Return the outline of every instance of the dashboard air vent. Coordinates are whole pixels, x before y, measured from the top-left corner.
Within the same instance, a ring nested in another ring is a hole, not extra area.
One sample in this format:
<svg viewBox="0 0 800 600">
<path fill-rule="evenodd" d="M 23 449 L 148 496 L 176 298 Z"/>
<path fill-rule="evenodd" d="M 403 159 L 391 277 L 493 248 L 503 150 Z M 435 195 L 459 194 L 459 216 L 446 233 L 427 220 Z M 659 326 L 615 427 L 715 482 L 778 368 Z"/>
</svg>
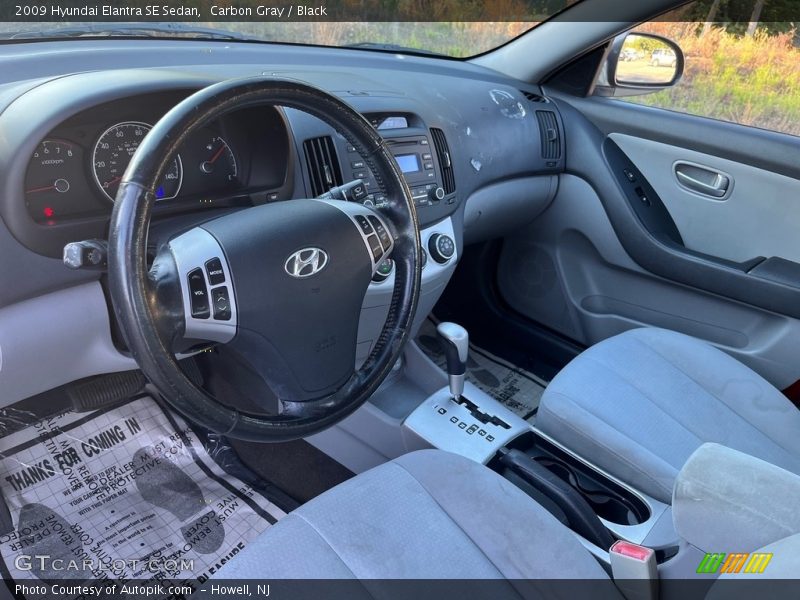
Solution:
<svg viewBox="0 0 800 600">
<path fill-rule="evenodd" d="M 541 141 L 541 150 L 542 158 L 551 160 L 560 158 L 561 154 L 561 144 L 557 118 L 554 112 L 549 111 L 537 110 L 536 115 L 539 126 Z"/>
<path fill-rule="evenodd" d="M 342 185 L 343 181 L 334 143 L 330 136 L 324 136 L 306 140 L 303 145 L 313 196 L 318 196 L 325 193 L 334 187 Z"/>
<path fill-rule="evenodd" d="M 443 181 L 443 186 L 445 194 L 450 194 L 455 192 L 456 186 L 450 152 L 444 133 L 441 129 L 435 128 L 430 129 L 433 140 Z"/>
<path fill-rule="evenodd" d="M 549 99 L 541 95 L 530 91 L 520 90 L 525 97 L 532 102 L 539 103 L 549 103 Z"/>
</svg>

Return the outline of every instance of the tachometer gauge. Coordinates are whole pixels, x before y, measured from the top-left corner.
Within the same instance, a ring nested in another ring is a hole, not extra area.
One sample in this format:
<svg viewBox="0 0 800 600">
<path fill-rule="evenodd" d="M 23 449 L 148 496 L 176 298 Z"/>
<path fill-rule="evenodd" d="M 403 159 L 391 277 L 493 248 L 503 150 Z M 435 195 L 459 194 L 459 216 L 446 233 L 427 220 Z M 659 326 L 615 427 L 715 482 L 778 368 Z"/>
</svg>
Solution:
<svg viewBox="0 0 800 600">
<path fill-rule="evenodd" d="M 80 150 L 68 141 L 53 139 L 45 139 L 37 147 L 32 156 L 25 178 L 25 198 L 32 216 L 38 220 L 52 219 L 65 213 L 64 208 L 69 206 L 75 185 L 82 176 L 82 170 L 80 162 Z"/>
<path fill-rule="evenodd" d="M 115 198 L 122 176 L 141 142 L 152 127 L 146 123 L 136 122 L 124 122 L 109 127 L 100 137 L 95 146 L 92 159 L 94 178 L 99 188 L 112 202 Z M 182 166 L 180 156 L 176 156 L 168 167 L 156 189 L 156 200 L 162 200 L 174 198 L 179 194 L 183 176 Z"/>
</svg>

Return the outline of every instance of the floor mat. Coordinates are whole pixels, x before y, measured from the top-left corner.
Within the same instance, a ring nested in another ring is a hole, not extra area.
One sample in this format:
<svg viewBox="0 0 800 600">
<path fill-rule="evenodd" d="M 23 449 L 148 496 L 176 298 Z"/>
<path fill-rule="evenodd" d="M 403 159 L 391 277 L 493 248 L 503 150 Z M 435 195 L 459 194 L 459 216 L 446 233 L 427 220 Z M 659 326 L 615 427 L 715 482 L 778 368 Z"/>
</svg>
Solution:
<svg viewBox="0 0 800 600">
<path fill-rule="evenodd" d="M 1 568 L 5 579 L 104 583 L 120 591 L 123 582 L 153 583 L 195 586 L 209 577 L 285 513 L 246 483 L 226 474 L 210 457 L 184 420 L 166 412 L 150 398 L 142 398 L 119 407 L 90 414 L 65 413 L 0 439 L 0 484 L 15 528 L 0 535 Z M 48 556 L 47 561 L 25 560 L 29 556 Z"/>
<path fill-rule="evenodd" d="M 240 459 L 248 469 L 271 482 L 299 503 L 303 504 L 335 486 L 353 477 L 354 473 L 332 458 L 304 440 L 297 440 L 279 443 L 260 443 L 237 440 L 229 440 Z"/>
<path fill-rule="evenodd" d="M 467 366 L 466 379 L 474 385 L 496 399 L 522 418 L 532 420 L 536 413 L 541 396 L 547 383 L 533 374 L 502 359 L 471 343 Z M 428 318 L 421 328 L 416 340 L 419 346 L 428 357 L 443 370 L 447 370 L 445 354 L 436 330 L 436 323 Z"/>
</svg>

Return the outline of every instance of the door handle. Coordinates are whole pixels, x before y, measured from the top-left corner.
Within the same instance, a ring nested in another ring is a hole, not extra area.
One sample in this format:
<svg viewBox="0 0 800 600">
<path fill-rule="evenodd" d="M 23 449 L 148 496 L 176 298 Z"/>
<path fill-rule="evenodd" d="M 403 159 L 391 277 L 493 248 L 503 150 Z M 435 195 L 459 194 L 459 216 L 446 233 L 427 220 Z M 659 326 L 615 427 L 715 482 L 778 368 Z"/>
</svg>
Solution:
<svg viewBox="0 0 800 600">
<path fill-rule="evenodd" d="M 707 167 L 684 162 L 679 162 L 674 164 L 674 173 L 680 185 L 685 188 L 693 192 L 719 199 L 726 196 L 731 187 L 732 178 L 728 175 Z"/>
</svg>

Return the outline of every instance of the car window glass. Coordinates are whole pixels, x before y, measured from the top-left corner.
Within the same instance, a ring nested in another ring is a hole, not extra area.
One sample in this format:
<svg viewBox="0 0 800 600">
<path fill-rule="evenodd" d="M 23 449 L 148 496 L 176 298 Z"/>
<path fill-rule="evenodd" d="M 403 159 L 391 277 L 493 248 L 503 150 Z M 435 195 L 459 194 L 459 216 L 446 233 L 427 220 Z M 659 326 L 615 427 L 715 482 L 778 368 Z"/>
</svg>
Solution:
<svg viewBox="0 0 800 600">
<path fill-rule="evenodd" d="M 800 30 L 790 20 L 788 9 L 781 10 L 787 3 L 766 3 L 762 0 L 735 2 L 704 0 L 692 4 L 652 22 L 641 25 L 633 30 L 658 34 L 674 40 L 683 49 L 686 59 L 684 76 L 676 86 L 649 95 L 626 97 L 628 101 L 800 136 Z M 650 68 L 668 68 L 675 60 L 666 49 L 649 53 L 641 52 L 620 57 L 628 66 L 640 62 Z M 795 6 L 794 17 L 797 22 L 798 11 Z"/>
</svg>

